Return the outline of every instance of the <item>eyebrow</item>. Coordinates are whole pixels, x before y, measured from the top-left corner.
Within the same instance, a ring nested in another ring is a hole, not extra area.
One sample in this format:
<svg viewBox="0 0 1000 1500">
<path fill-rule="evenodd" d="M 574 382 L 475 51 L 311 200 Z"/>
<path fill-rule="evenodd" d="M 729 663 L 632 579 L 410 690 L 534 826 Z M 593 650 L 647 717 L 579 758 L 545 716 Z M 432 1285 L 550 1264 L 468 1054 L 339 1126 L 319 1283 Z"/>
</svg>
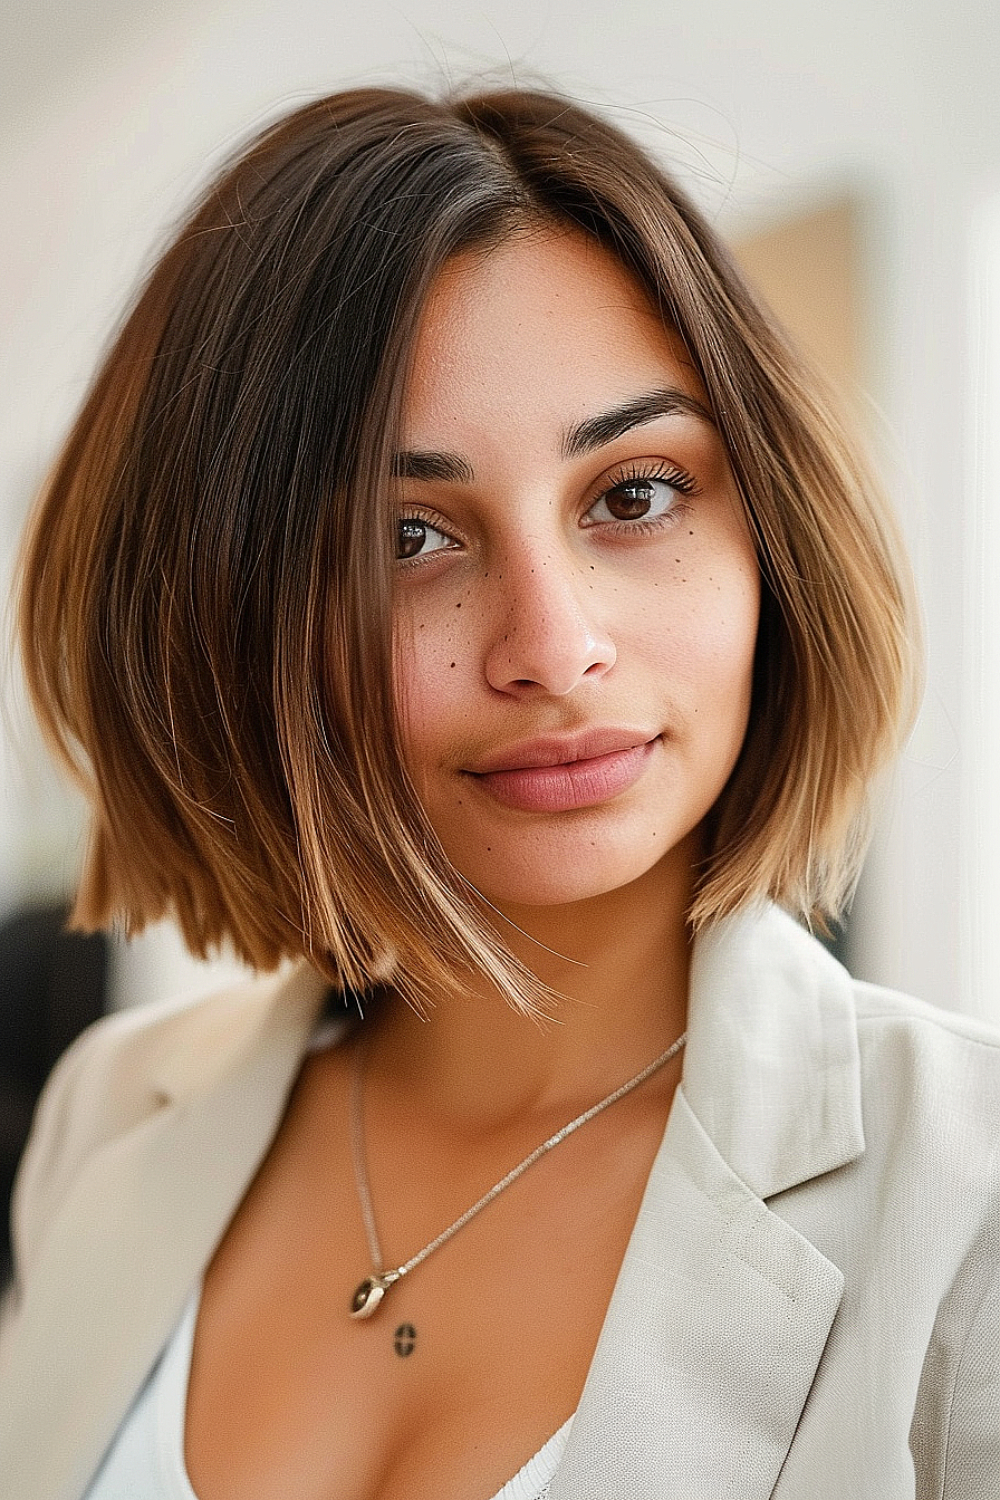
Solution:
<svg viewBox="0 0 1000 1500">
<path fill-rule="evenodd" d="M 404 450 L 393 455 L 392 472 L 394 477 L 416 480 L 471 484 L 474 480 L 474 472 L 470 464 L 459 455 L 447 452 L 415 450 Z"/>
<path fill-rule="evenodd" d="M 678 388 L 666 387 L 640 395 L 604 412 L 584 420 L 570 429 L 564 437 L 561 450 L 564 458 L 574 458 L 593 452 L 633 429 L 663 416 L 680 415 L 692 416 L 714 428 L 715 424 L 710 411 L 695 398 Z"/>
<path fill-rule="evenodd" d="M 561 455 L 566 460 L 594 452 L 631 430 L 664 416 L 679 415 L 694 417 L 714 428 L 715 424 L 710 411 L 695 398 L 678 388 L 666 387 L 642 394 L 576 424 L 565 433 L 561 445 Z M 419 481 L 471 484 L 475 477 L 473 468 L 461 455 L 447 451 L 403 450 L 393 455 L 392 476 Z"/>
</svg>

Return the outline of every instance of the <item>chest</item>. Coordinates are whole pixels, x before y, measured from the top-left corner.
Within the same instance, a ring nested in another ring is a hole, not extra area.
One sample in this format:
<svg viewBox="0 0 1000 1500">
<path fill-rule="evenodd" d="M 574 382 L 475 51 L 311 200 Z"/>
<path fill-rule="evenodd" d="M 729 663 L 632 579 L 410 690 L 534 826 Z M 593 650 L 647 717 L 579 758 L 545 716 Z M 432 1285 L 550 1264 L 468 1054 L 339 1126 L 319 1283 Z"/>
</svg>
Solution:
<svg viewBox="0 0 1000 1500">
<path fill-rule="evenodd" d="M 186 1461 L 199 1500 L 265 1500 L 294 1493 L 303 1500 L 487 1500 L 540 1449 L 576 1409 L 662 1131 L 664 1107 L 623 1110 L 617 1120 L 597 1120 L 549 1154 L 394 1287 L 372 1318 L 359 1323 L 348 1316 L 352 1291 L 372 1268 L 354 1180 L 344 1111 L 328 1107 L 346 1091 L 335 1062 L 301 1083 L 277 1140 L 208 1268 L 194 1340 L 187 1402 Z M 400 1264 L 432 1239 L 524 1154 L 512 1140 L 508 1157 L 457 1143 L 453 1151 L 416 1133 L 373 1163 L 372 1188 L 387 1264 Z"/>
</svg>

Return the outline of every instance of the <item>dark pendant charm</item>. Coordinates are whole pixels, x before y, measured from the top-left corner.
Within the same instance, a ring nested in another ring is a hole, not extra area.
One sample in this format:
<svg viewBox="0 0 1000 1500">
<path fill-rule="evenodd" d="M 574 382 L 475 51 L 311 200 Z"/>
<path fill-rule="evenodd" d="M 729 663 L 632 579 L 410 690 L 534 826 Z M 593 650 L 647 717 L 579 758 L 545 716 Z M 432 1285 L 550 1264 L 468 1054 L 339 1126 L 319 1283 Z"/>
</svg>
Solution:
<svg viewBox="0 0 1000 1500">
<path fill-rule="evenodd" d="M 351 1318 L 360 1319 L 370 1318 L 377 1310 L 388 1289 L 400 1278 L 400 1272 L 390 1272 L 369 1276 L 356 1288 L 352 1299 L 350 1311 Z"/>
<path fill-rule="evenodd" d="M 357 1288 L 354 1294 L 351 1305 L 351 1317 L 358 1319 L 365 1319 L 371 1317 L 376 1311 L 385 1293 L 386 1288 L 379 1277 L 367 1277 Z"/>
<path fill-rule="evenodd" d="M 394 1337 L 394 1351 L 402 1358 L 406 1358 L 414 1352 L 416 1339 L 416 1331 L 413 1325 L 408 1323 L 404 1323 L 397 1327 Z"/>
</svg>

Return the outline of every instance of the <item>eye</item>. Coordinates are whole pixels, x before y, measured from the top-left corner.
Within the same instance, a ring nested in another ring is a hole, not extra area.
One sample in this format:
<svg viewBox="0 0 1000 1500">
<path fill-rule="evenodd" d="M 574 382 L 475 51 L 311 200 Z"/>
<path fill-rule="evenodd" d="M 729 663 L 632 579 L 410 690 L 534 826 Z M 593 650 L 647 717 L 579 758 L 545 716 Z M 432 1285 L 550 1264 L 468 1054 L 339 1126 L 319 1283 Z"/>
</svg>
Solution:
<svg viewBox="0 0 1000 1500">
<path fill-rule="evenodd" d="M 413 516 L 399 518 L 397 525 L 397 560 L 408 560 L 422 557 L 447 548 L 453 545 L 451 539 L 427 520 Z"/>
<path fill-rule="evenodd" d="M 664 521 L 678 506 L 680 496 L 693 492 L 694 480 L 682 470 L 663 466 L 650 470 L 635 470 L 613 477 L 614 482 L 599 497 L 587 512 L 587 525 Z"/>
</svg>

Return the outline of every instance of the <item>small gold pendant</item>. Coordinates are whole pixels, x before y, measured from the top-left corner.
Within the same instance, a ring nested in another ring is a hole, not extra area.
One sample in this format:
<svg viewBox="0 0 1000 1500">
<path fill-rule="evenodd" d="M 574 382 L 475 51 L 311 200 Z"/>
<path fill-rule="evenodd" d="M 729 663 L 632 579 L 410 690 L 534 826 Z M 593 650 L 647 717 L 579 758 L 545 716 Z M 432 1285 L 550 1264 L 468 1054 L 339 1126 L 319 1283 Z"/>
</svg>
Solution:
<svg viewBox="0 0 1000 1500">
<path fill-rule="evenodd" d="M 391 1271 L 384 1273 L 370 1276 L 364 1279 L 355 1290 L 351 1304 L 350 1313 L 351 1317 L 359 1320 L 371 1318 L 377 1310 L 386 1292 L 400 1277 L 401 1272 Z"/>
</svg>

